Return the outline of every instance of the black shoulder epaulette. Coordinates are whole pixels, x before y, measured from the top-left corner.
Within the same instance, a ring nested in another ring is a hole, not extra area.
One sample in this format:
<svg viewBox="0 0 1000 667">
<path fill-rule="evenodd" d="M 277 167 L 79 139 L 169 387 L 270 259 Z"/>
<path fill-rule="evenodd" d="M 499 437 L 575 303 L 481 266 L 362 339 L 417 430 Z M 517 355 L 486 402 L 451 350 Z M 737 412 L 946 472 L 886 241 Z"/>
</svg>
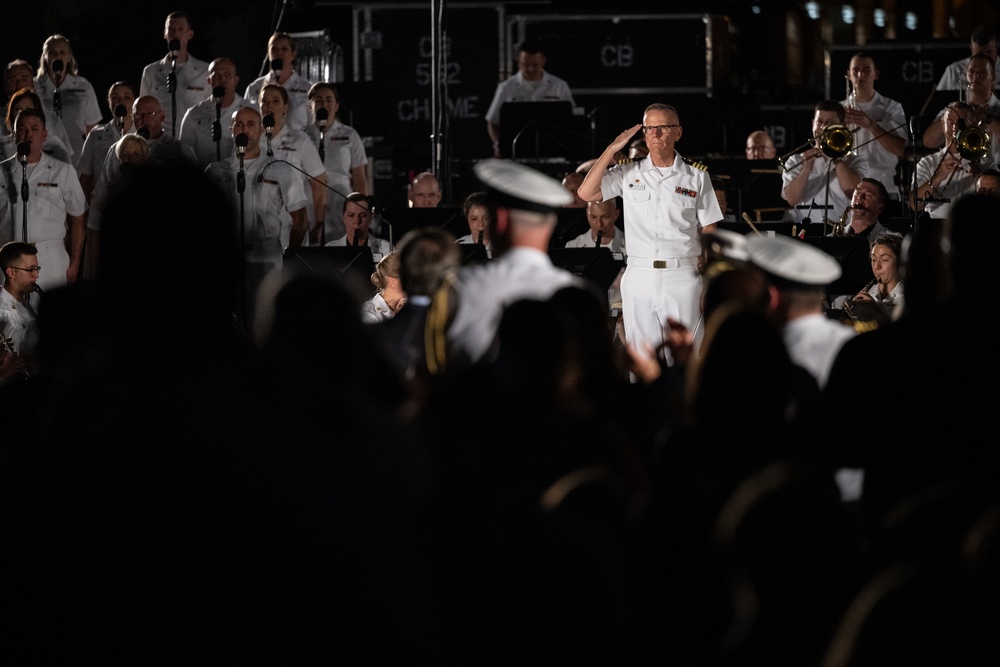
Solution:
<svg viewBox="0 0 1000 667">
<path fill-rule="evenodd" d="M 707 172 L 708 168 L 704 163 L 686 157 L 682 159 L 685 163 L 693 167 L 702 171 Z"/>
</svg>

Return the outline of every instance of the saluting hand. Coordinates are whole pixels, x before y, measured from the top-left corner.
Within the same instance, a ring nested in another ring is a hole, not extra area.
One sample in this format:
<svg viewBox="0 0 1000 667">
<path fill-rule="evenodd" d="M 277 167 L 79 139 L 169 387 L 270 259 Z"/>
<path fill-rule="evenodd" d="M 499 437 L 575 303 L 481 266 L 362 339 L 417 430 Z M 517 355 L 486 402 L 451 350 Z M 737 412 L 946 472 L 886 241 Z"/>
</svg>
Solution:
<svg viewBox="0 0 1000 667">
<path fill-rule="evenodd" d="M 621 133 L 608 147 L 616 151 L 624 149 L 635 134 L 641 130 L 642 125 L 641 123 L 635 125 Z"/>
</svg>

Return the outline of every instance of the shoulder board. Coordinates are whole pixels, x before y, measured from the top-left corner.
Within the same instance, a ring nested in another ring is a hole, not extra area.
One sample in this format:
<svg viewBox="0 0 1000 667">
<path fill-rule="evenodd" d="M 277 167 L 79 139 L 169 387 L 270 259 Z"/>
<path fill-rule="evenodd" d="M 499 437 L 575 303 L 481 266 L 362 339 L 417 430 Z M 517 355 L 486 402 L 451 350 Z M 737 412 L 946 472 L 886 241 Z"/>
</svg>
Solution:
<svg viewBox="0 0 1000 667">
<path fill-rule="evenodd" d="M 685 157 L 683 161 L 694 168 L 707 172 L 708 168 L 704 163 Z"/>
<path fill-rule="evenodd" d="M 621 159 L 616 162 L 617 165 L 623 165 L 635 162 L 640 162 L 643 158 L 635 157 L 633 158 L 629 158 Z"/>
</svg>

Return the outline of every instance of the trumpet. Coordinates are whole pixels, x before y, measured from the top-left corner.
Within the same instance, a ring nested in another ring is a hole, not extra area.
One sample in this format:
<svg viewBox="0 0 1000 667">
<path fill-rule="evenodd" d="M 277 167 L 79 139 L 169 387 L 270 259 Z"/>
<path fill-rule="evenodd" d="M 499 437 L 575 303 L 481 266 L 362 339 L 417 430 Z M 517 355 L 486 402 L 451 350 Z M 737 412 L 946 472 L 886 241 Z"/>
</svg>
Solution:
<svg viewBox="0 0 1000 667">
<path fill-rule="evenodd" d="M 854 141 L 852 131 L 846 126 L 840 123 L 827 125 L 823 130 L 819 138 L 812 138 L 801 146 L 778 158 L 779 166 L 784 170 L 786 161 L 793 156 L 815 147 L 820 148 L 824 155 L 832 159 L 842 158 L 852 150 Z"/>
</svg>

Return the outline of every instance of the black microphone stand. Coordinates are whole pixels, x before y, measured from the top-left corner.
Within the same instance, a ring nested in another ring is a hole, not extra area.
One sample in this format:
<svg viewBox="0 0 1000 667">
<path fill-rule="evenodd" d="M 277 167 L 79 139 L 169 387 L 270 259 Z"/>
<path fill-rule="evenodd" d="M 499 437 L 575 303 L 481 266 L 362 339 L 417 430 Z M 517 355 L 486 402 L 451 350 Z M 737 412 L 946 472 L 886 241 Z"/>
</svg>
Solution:
<svg viewBox="0 0 1000 667">
<path fill-rule="evenodd" d="M 241 266 L 240 297 L 240 304 L 242 319 L 246 321 L 247 310 L 246 297 L 246 275 L 247 271 L 246 264 L 245 201 L 246 178 L 244 161 L 244 157 L 248 142 L 246 135 L 242 134 L 236 136 L 236 150 L 239 162 L 239 169 L 237 175 L 237 190 L 240 201 L 240 244 Z"/>
<path fill-rule="evenodd" d="M 171 64 L 171 69 L 167 77 L 167 89 L 171 96 L 172 132 L 173 136 L 177 137 L 177 113 L 176 94 L 177 86 L 176 63 L 177 53 L 180 48 L 179 40 L 175 39 L 169 41 L 168 48 L 170 50 Z"/>
<path fill-rule="evenodd" d="M 55 88 L 53 92 L 53 110 L 58 118 L 62 119 L 62 104 L 60 87 L 63 79 L 64 64 L 61 60 L 57 60 L 52 63 L 51 67 L 54 78 Z"/>
<path fill-rule="evenodd" d="M 328 112 L 324 109 L 317 110 L 317 126 L 319 130 L 319 135 L 318 152 L 321 159 L 321 162 L 325 164 L 325 146 L 324 144 L 326 127 L 328 123 Z M 321 115 L 320 112 L 324 112 Z"/>
<path fill-rule="evenodd" d="M 212 137 L 216 144 L 217 161 L 221 161 L 221 122 L 222 100 L 224 94 L 224 90 L 219 91 L 222 88 L 217 86 L 213 91 L 213 96 L 215 99 L 216 117 L 212 129 Z"/>
<path fill-rule="evenodd" d="M 917 136 L 920 120 L 919 116 L 914 116 L 910 119 L 909 128 L 911 139 L 912 171 L 910 182 L 910 189 L 913 199 L 913 233 L 916 233 L 919 222 L 920 212 L 917 206 L 918 185 L 916 180 L 917 168 Z"/>
<path fill-rule="evenodd" d="M 28 243 L 28 203 L 30 187 L 28 183 L 26 171 L 27 163 L 27 154 L 22 154 L 19 149 L 19 157 L 22 167 L 22 180 L 21 187 L 22 209 L 22 242 Z"/>
</svg>

